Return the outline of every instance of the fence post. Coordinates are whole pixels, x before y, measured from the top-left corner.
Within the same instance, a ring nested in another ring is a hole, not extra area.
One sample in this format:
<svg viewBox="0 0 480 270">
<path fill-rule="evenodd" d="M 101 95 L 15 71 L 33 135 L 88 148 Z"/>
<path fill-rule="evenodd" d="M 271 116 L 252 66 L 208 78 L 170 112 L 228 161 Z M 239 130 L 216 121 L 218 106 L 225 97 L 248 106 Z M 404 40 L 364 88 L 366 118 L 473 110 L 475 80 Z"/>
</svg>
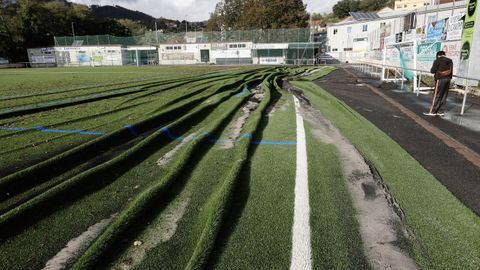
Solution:
<svg viewBox="0 0 480 270">
<path fill-rule="evenodd" d="M 385 74 L 386 68 L 385 70 L 386 60 L 386 46 L 384 43 L 383 54 L 383 60 L 382 71 L 381 80 L 384 81 L 385 79 Z"/>
<path fill-rule="evenodd" d="M 404 88 L 404 82 L 405 74 L 403 73 L 405 73 L 404 69 L 402 69 L 402 73 L 401 84 L 401 88 L 402 92 Z"/>
<path fill-rule="evenodd" d="M 416 33 L 413 40 L 413 62 L 414 60 L 413 67 L 414 71 L 413 78 L 413 91 L 417 93 L 417 96 L 419 96 L 419 90 L 417 86 L 417 42 Z M 426 14 L 425 15 L 426 17 Z"/>
<path fill-rule="evenodd" d="M 469 87 L 469 81 L 467 78 L 467 82 L 465 88 L 463 100 L 462 104 L 461 115 L 463 116 L 465 112 L 465 109 L 466 103 Z"/>
</svg>

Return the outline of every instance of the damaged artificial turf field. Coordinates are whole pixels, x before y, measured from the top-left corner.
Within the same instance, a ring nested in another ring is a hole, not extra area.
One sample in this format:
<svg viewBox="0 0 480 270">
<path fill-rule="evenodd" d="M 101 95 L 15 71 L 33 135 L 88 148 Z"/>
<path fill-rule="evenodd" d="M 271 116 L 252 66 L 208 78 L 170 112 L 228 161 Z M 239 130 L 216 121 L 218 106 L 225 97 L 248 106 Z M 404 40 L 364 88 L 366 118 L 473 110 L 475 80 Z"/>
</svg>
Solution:
<svg viewBox="0 0 480 270">
<path fill-rule="evenodd" d="M 8 82 L 0 94 L 3 98 L 2 109 L 19 108 L 14 115 L 0 116 L 0 126 L 26 130 L 1 130 L 2 160 L 0 167 L 0 225 L 2 229 L 0 251 L 0 267 L 7 269 L 39 269 L 54 257 L 64 268 L 91 269 L 107 268 L 140 269 L 257 269 L 288 268 L 290 264 L 295 173 L 295 129 L 293 96 L 281 89 L 282 79 L 303 74 L 303 80 L 315 80 L 330 72 L 333 68 L 257 68 L 164 67 L 160 68 L 79 69 L 77 74 L 74 69 L 56 69 L 17 71 L 24 82 L 20 84 L 5 73 Z M 316 141 L 306 124 L 309 165 L 313 268 L 364 269 L 370 266 L 364 251 L 351 202 L 335 147 Z M 418 235 L 415 259 L 424 269 L 462 266 L 465 270 L 478 263 L 474 255 L 478 219 L 460 206 L 436 183 L 432 191 L 445 197 L 452 208 L 425 218 L 439 218 L 438 224 L 414 223 L 426 205 L 407 205 L 407 220 Z M 392 142 L 343 106 L 336 106 L 335 100 L 310 84 L 303 82 L 295 86 L 305 90 L 307 96 L 378 169 L 387 184 L 391 175 L 398 172 L 398 163 L 404 164 L 415 173 L 433 183 L 434 179 L 407 155 L 389 156 L 384 152 Z M 242 125 L 240 133 L 232 135 L 232 127 L 254 95 L 250 90 L 260 83 L 265 95 Z M 57 257 L 68 243 L 100 226 L 105 226 L 70 258 L 63 261 Z M 439 237 L 460 242 L 455 258 L 442 258 L 446 240 Z M 444 222 L 455 232 L 445 235 L 424 232 Z M 445 220 L 457 209 L 465 222 L 455 226 Z M 401 181 L 392 191 L 403 206 Z M 370 158 L 377 155 L 392 161 L 381 163 Z M 84 135 L 79 131 L 98 131 L 104 135 Z M 170 155 L 172 159 L 161 166 L 158 162 Z M 23 86 L 29 90 L 20 95 L 17 87 Z M 351 134 L 362 126 L 358 138 Z M 223 143 L 230 140 L 233 146 L 225 147 Z M 375 140 L 367 138 L 372 133 L 376 135 Z M 93 80 L 86 84 L 79 79 Z M 441 250 L 431 251 L 433 245 Z"/>
</svg>

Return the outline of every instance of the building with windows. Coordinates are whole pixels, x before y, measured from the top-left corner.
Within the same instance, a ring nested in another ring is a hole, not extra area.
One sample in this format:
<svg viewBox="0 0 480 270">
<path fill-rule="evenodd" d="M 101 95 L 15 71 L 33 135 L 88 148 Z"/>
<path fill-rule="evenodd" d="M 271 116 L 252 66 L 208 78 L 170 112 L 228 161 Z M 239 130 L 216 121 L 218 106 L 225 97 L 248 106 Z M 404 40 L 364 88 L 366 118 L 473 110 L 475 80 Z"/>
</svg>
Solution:
<svg viewBox="0 0 480 270">
<path fill-rule="evenodd" d="M 332 56 L 342 61 L 349 61 L 345 58 L 348 53 L 355 52 L 359 53 L 370 52 L 381 52 L 386 38 L 394 38 L 396 42 L 408 41 L 414 33 L 418 37 L 425 34 L 425 28 L 435 22 L 449 17 L 455 14 L 460 14 L 465 12 L 467 1 L 457 1 L 453 7 L 454 3 L 447 3 L 434 6 L 430 5 L 414 10 L 407 11 L 403 10 L 399 10 L 385 9 L 375 13 L 371 12 L 352 12 L 350 17 L 338 23 L 328 25 L 327 30 L 327 49 Z"/>
<path fill-rule="evenodd" d="M 432 4 L 432 0 L 396 0 L 394 4 L 394 9 L 398 11 L 408 11 L 417 9 L 422 7 L 427 6 Z"/>
</svg>

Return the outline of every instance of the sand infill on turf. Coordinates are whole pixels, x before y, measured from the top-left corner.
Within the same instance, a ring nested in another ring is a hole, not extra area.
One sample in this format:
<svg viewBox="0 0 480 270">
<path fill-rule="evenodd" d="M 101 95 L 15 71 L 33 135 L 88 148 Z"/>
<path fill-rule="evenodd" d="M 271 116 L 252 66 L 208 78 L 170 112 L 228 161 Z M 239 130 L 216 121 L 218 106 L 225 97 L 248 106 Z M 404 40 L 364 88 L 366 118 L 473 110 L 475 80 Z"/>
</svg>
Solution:
<svg viewBox="0 0 480 270">
<path fill-rule="evenodd" d="M 67 266 L 80 256 L 81 256 L 88 247 L 104 230 L 112 221 L 115 218 L 116 214 L 113 214 L 110 218 L 101 220 L 100 222 L 91 226 L 83 233 L 79 236 L 71 240 L 67 243 L 66 247 L 59 252 L 51 259 L 47 262 L 43 270 L 54 270 L 67 269 Z"/>
<path fill-rule="evenodd" d="M 246 122 L 250 116 L 258 107 L 261 102 L 265 97 L 265 93 L 259 85 L 254 91 L 254 95 L 248 99 L 247 103 L 241 108 L 241 114 L 230 127 L 230 133 L 227 140 L 224 143 L 222 147 L 224 149 L 230 149 L 234 147 L 235 141 L 239 139 L 242 134 L 243 128 Z"/>
<path fill-rule="evenodd" d="M 168 206 L 164 214 L 162 214 L 155 220 L 152 223 L 140 237 L 134 241 L 120 261 L 113 269 L 120 269 L 125 270 L 132 269 L 141 264 L 148 252 L 159 245 L 168 241 L 174 236 L 180 221 L 183 217 L 190 202 L 190 198 L 186 198 L 179 201 Z"/>
<path fill-rule="evenodd" d="M 161 167 L 163 167 L 167 165 L 167 164 L 171 162 L 175 156 L 187 143 L 191 141 L 195 138 L 197 133 L 193 133 L 184 139 L 171 150 L 168 152 L 166 154 L 156 161 L 156 164 Z"/>
</svg>

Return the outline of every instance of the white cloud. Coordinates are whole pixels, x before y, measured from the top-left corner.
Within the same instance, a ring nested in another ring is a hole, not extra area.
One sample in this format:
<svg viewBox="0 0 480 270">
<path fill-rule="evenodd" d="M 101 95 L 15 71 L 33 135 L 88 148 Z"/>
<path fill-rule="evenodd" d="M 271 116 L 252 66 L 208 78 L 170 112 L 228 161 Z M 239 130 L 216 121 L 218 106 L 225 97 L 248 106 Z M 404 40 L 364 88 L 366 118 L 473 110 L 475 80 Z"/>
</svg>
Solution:
<svg viewBox="0 0 480 270">
<path fill-rule="evenodd" d="M 171 19 L 195 21 L 207 20 L 209 18 L 209 14 L 214 10 L 215 6 L 218 1 L 214 0 L 69 0 L 72 2 L 81 3 L 91 5 L 119 5 L 133 10 L 137 10 L 156 17 L 163 17 Z M 313 11 L 318 13 L 329 12 L 333 5 L 339 0 L 305 0 L 309 12 Z"/>
</svg>

